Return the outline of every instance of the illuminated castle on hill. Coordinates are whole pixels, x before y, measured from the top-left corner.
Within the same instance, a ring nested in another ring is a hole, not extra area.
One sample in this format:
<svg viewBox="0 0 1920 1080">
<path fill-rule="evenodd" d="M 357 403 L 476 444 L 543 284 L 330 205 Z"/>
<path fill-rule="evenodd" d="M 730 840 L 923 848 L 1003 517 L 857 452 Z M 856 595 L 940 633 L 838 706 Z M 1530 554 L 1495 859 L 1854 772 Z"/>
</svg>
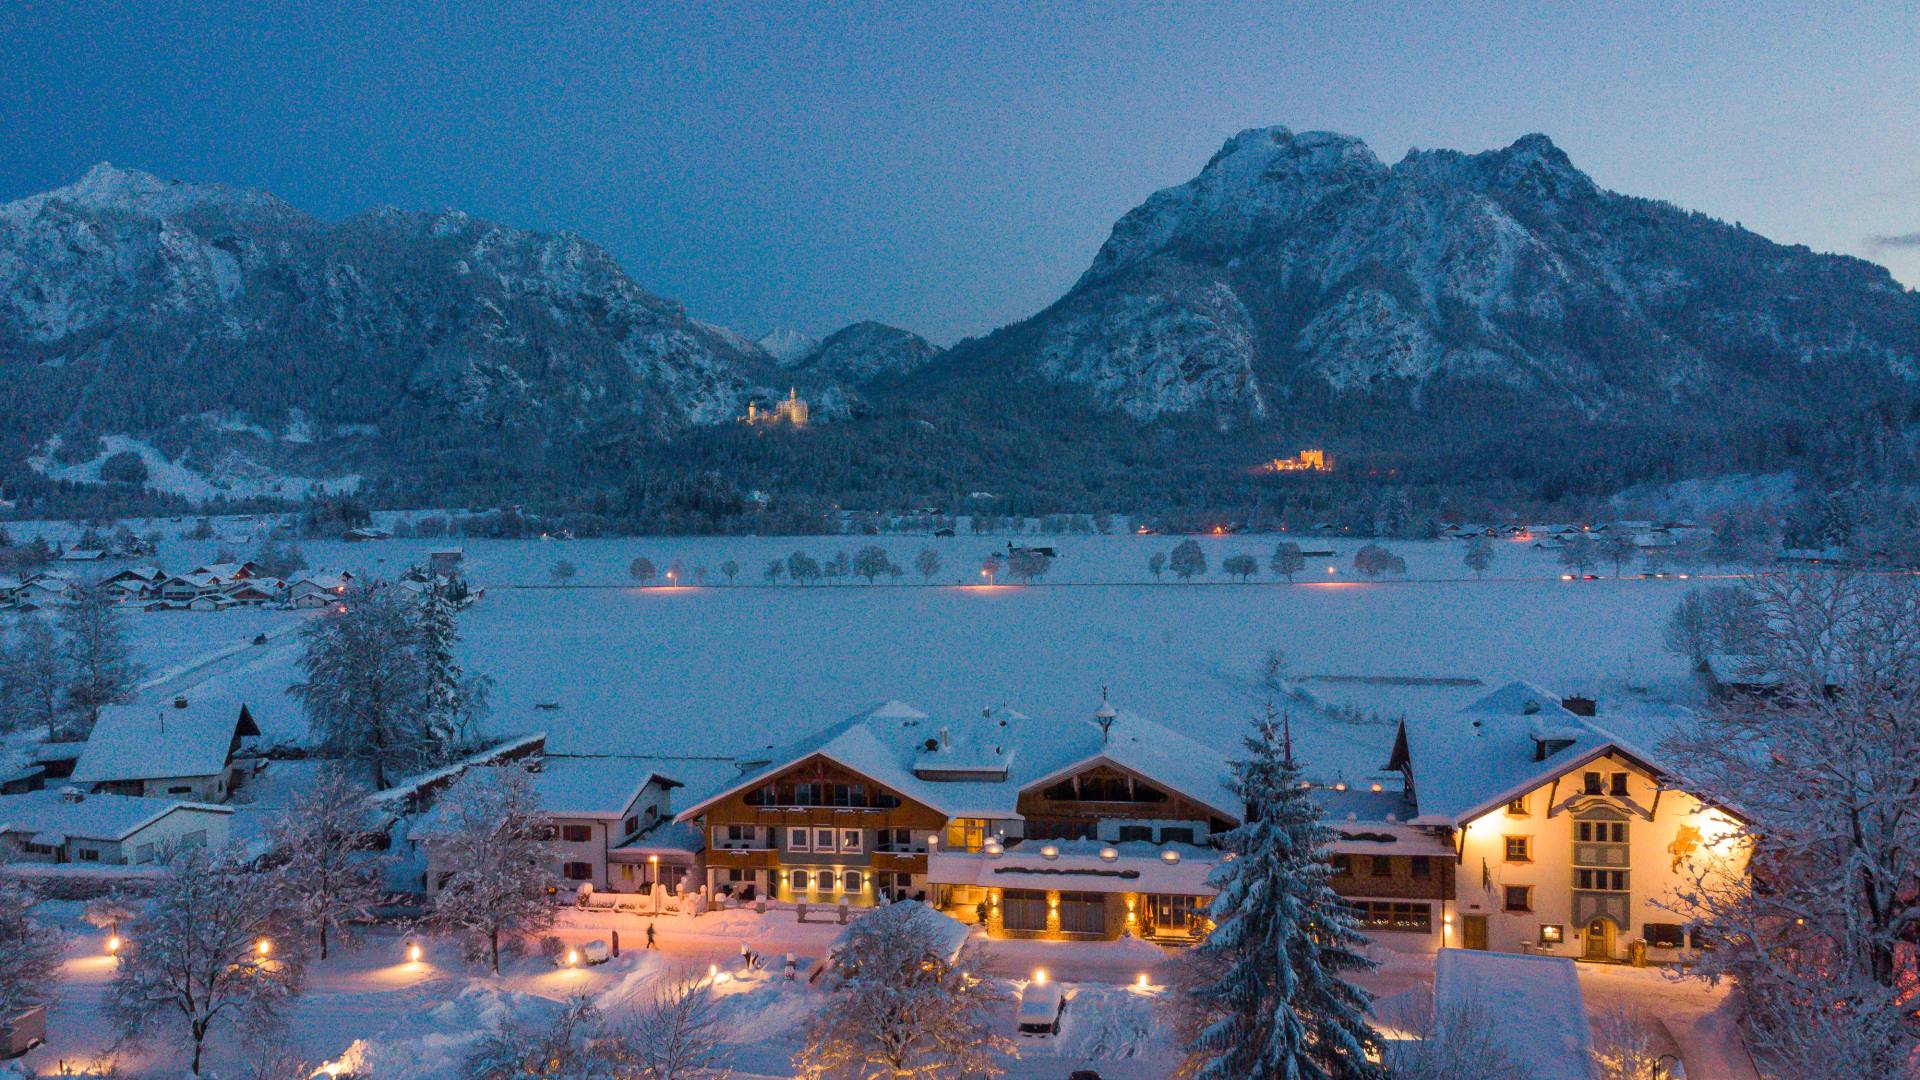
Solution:
<svg viewBox="0 0 1920 1080">
<path fill-rule="evenodd" d="M 749 401 L 747 414 L 740 418 L 742 422 L 753 424 L 775 424 L 784 422 L 803 427 L 810 421 L 810 411 L 807 402 L 797 397 L 797 388 L 790 388 L 789 398 L 777 403 L 770 409 L 762 409 L 757 402 Z"/>
<path fill-rule="evenodd" d="M 1321 449 L 1303 449 L 1295 458 L 1283 459 L 1273 459 L 1264 466 L 1265 471 L 1276 472 L 1321 472 L 1330 471 L 1332 467 L 1331 458 Z"/>
</svg>

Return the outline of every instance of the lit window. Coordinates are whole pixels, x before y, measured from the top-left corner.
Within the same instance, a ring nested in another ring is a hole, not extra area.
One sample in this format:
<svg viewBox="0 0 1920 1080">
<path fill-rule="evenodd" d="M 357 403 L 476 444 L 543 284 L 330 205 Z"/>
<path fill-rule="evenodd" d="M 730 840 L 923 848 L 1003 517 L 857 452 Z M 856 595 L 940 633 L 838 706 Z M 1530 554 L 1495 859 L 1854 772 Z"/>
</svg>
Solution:
<svg viewBox="0 0 1920 1080">
<path fill-rule="evenodd" d="M 1557 924 L 1543 924 L 1540 928 L 1540 940 L 1542 944 L 1554 945 L 1564 942 L 1564 926 Z"/>
<path fill-rule="evenodd" d="M 863 832 L 858 829 L 840 829 L 839 834 L 839 851 L 843 853 L 860 853 L 863 849 Z"/>
<path fill-rule="evenodd" d="M 946 833 L 945 847 L 949 850 L 972 852 L 979 852 L 984 844 L 986 833 L 986 823 L 985 819 L 969 818 L 956 818 L 949 822 Z"/>
<path fill-rule="evenodd" d="M 1523 795 L 1509 800 L 1505 812 L 1511 816 L 1523 817 L 1528 815 L 1527 797 Z"/>
</svg>

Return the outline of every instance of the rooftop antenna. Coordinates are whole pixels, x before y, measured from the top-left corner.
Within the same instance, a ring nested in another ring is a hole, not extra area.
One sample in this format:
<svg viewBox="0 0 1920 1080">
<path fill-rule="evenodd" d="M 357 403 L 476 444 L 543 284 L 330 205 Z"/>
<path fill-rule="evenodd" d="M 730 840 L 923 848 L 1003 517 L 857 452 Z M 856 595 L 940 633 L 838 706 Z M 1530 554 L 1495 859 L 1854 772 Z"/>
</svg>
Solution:
<svg viewBox="0 0 1920 1080">
<path fill-rule="evenodd" d="M 1095 720 L 1103 732 L 1103 746 L 1107 741 L 1110 735 L 1110 729 L 1117 715 L 1109 701 L 1107 688 L 1103 685 L 1101 693 L 1101 703 L 1094 715 Z"/>
</svg>

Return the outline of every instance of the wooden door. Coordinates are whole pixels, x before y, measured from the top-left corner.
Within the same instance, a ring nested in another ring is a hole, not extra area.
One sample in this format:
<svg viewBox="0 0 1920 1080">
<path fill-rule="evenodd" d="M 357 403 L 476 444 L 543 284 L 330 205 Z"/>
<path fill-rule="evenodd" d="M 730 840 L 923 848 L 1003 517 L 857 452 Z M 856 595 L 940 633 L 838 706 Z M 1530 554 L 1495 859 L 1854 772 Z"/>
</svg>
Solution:
<svg viewBox="0 0 1920 1080">
<path fill-rule="evenodd" d="M 1611 960 L 1615 958 L 1615 927 L 1613 921 L 1605 917 L 1596 917 L 1586 926 L 1584 956 L 1587 960 Z"/>
<path fill-rule="evenodd" d="M 1484 951 L 1488 949 L 1488 917 L 1484 915 L 1462 915 L 1462 948 Z"/>
</svg>

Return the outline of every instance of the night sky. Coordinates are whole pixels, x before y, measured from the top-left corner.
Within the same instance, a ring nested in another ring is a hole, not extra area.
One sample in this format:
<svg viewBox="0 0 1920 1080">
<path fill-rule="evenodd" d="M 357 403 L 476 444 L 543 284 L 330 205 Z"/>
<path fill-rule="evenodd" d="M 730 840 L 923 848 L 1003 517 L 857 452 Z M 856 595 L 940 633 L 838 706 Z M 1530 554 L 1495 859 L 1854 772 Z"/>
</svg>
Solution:
<svg viewBox="0 0 1920 1080">
<path fill-rule="evenodd" d="M 862 317 L 906 325 L 944 344 L 1029 315 L 1059 295 L 1085 267 L 1115 219 L 1155 189 L 1188 179 L 1236 129 L 1272 124 L 1355 133 L 1390 163 L 1412 146 L 1482 150 L 1545 131 L 1602 185 L 1709 212 L 1783 241 L 1873 258 L 1920 285 L 1920 17 L 1911 5 L 1821 5 L 1669 5 L 1331 4 L 663 4 L 473 0 L 463 3 L 0 3 L 0 7 L 0 201 L 68 183 L 100 159 L 166 176 L 267 188 L 301 208 L 333 219 L 383 204 L 426 209 L 453 206 L 515 226 L 577 232 L 609 248 L 645 288 L 685 302 L 694 315 L 756 335 L 781 325 L 820 334 Z"/>
</svg>

